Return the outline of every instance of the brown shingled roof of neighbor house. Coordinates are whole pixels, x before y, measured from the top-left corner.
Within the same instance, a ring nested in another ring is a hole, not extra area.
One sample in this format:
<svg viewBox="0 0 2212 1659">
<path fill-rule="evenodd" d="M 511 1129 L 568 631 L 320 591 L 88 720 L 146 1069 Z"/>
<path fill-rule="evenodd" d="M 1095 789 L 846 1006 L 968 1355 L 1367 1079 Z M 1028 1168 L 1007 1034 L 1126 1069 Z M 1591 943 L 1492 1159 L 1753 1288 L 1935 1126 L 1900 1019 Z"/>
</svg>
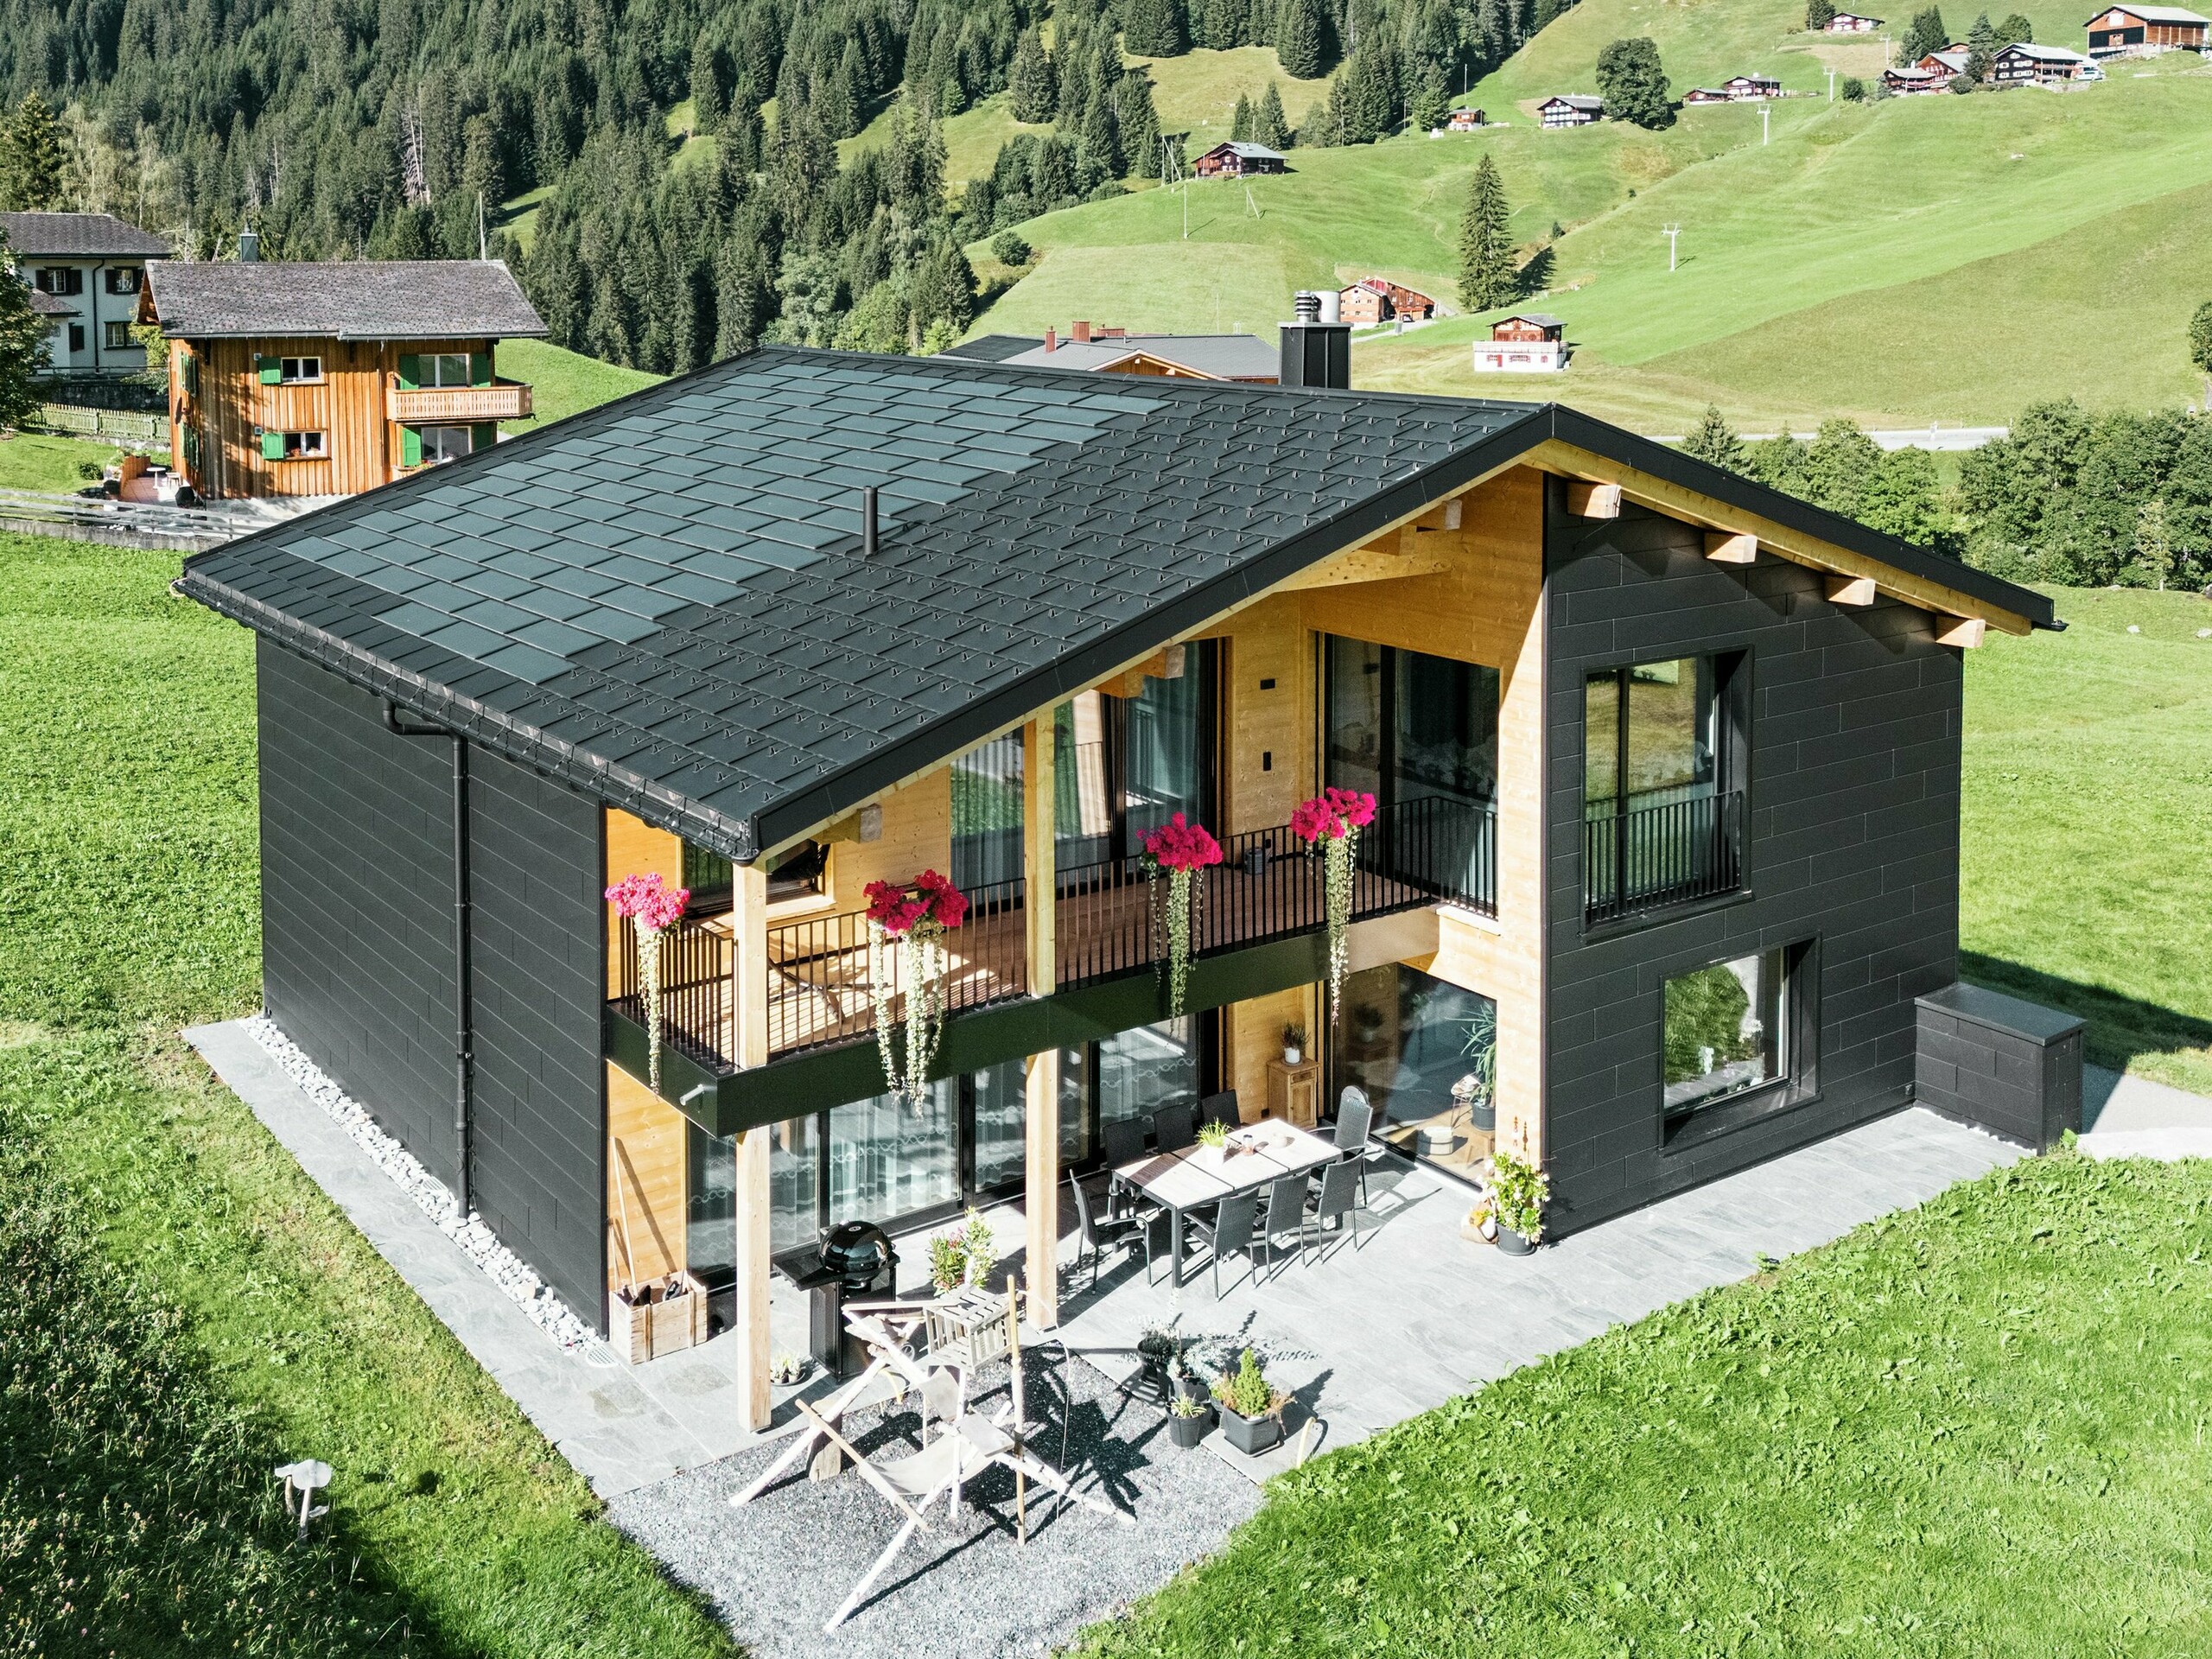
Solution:
<svg viewBox="0 0 2212 1659">
<path fill-rule="evenodd" d="M 0 212 L 0 232 L 5 232 L 10 250 L 19 256 L 52 257 L 164 257 L 173 251 L 168 241 L 107 213 L 49 212 Z"/>
<path fill-rule="evenodd" d="M 145 267 L 151 307 L 164 335 L 185 339 L 291 336 L 346 340 L 403 340 L 543 337 L 549 330 L 501 261 L 421 261 L 150 263 Z"/>
</svg>

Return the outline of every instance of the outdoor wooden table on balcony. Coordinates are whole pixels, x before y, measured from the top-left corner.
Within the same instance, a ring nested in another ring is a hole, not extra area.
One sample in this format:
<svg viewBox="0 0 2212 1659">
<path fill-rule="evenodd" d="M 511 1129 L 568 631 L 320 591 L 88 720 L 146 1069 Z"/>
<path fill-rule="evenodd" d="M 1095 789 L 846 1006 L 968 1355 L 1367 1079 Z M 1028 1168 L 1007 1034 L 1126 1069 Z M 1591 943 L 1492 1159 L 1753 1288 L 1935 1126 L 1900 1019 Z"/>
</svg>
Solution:
<svg viewBox="0 0 2212 1659">
<path fill-rule="evenodd" d="M 1340 1154 L 1329 1140 L 1279 1120 L 1266 1119 L 1232 1132 L 1226 1147 L 1217 1148 L 1198 1145 L 1170 1153 L 1152 1154 L 1113 1169 L 1109 1179 L 1160 1207 L 1169 1217 L 1172 1282 L 1179 1287 L 1185 1282 L 1183 1243 L 1186 1214 L 1240 1193 L 1258 1191 L 1284 1175 L 1306 1174 L 1335 1160 Z"/>
</svg>

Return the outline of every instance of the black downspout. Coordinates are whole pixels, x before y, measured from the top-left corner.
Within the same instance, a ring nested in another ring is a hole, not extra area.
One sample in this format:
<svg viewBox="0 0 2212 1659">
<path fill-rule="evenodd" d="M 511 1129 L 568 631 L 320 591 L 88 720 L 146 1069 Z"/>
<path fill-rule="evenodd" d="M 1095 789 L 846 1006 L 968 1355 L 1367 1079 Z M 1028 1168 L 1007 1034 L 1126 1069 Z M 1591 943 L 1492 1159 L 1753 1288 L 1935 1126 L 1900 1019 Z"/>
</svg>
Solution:
<svg viewBox="0 0 2212 1659">
<path fill-rule="evenodd" d="M 402 722 L 397 705 L 387 699 L 383 706 L 385 728 L 401 736 L 443 738 L 450 741 L 453 834 L 454 941 L 456 976 L 454 1015 L 455 1114 L 454 1124 L 457 1156 L 457 1200 L 464 1219 L 471 1213 L 471 1132 L 473 1115 L 473 1013 L 471 987 L 472 899 L 469 868 L 468 753 L 467 740 L 460 734 L 441 726 L 410 726 Z"/>
</svg>

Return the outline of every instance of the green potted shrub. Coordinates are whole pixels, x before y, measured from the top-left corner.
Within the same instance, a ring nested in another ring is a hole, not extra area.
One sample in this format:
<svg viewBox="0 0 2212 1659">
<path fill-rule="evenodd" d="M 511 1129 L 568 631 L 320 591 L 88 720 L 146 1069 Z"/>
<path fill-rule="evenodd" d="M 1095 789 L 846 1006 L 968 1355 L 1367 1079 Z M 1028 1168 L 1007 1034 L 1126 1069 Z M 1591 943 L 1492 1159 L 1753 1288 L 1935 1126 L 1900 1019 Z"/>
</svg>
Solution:
<svg viewBox="0 0 2212 1659">
<path fill-rule="evenodd" d="M 1499 1225 L 1497 1242 L 1501 1250 L 1507 1255 L 1527 1255 L 1542 1240 L 1543 1212 L 1548 1196 L 1548 1179 L 1535 1166 L 1503 1151 L 1494 1157 L 1490 1199 Z"/>
<path fill-rule="evenodd" d="M 1464 1031 L 1461 1057 L 1470 1062 L 1470 1070 L 1452 1086 L 1452 1097 L 1468 1111 L 1470 1128 L 1478 1131 L 1495 1131 L 1496 1056 L 1497 1033 L 1495 1004 L 1490 1004 L 1479 1014 L 1461 1021 Z"/>
<path fill-rule="evenodd" d="M 1230 1133 L 1226 1126 L 1217 1122 L 1210 1122 L 1199 1127 L 1197 1141 L 1201 1147 L 1220 1152 L 1227 1147 Z"/>
<path fill-rule="evenodd" d="M 1185 1449 L 1197 1446 L 1213 1427 L 1214 1408 L 1208 1400 L 1179 1392 L 1171 1400 L 1168 1408 L 1168 1426 L 1173 1444 Z"/>
<path fill-rule="evenodd" d="M 1279 1445 L 1283 1437 L 1282 1410 L 1289 1399 L 1266 1378 L 1254 1350 L 1244 1348 L 1236 1370 L 1224 1373 L 1215 1383 L 1213 1392 L 1221 1408 L 1221 1426 L 1225 1439 L 1238 1451 L 1255 1457 Z"/>
</svg>

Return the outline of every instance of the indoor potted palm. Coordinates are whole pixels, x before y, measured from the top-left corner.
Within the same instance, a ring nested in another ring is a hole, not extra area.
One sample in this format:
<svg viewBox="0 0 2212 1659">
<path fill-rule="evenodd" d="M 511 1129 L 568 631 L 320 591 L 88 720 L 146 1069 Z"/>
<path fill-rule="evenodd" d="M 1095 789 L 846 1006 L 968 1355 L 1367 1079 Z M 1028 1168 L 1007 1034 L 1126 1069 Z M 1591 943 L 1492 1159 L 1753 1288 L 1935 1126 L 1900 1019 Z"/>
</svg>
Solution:
<svg viewBox="0 0 2212 1659">
<path fill-rule="evenodd" d="M 1306 1034 L 1301 1026 L 1294 1023 L 1285 1025 L 1282 1034 L 1284 1063 L 1287 1065 L 1295 1066 L 1302 1063 L 1306 1042 Z"/>
<path fill-rule="evenodd" d="M 1238 1451 L 1255 1457 L 1280 1444 L 1283 1437 L 1282 1412 L 1290 1396 L 1277 1390 L 1265 1376 L 1254 1350 L 1244 1348 L 1236 1370 L 1224 1373 L 1214 1384 L 1213 1393 L 1221 1408 L 1221 1426 L 1225 1439 Z"/>
<path fill-rule="evenodd" d="M 1548 1197 L 1548 1179 L 1535 1166 L 1503 1151 L 1493 1158 L 1490 1201 L 1497 1219 L 1497 1246 L 1507 1255 L 1527 1255 L 1542 1240 L 1544 1207 Z"/>
</svg>

